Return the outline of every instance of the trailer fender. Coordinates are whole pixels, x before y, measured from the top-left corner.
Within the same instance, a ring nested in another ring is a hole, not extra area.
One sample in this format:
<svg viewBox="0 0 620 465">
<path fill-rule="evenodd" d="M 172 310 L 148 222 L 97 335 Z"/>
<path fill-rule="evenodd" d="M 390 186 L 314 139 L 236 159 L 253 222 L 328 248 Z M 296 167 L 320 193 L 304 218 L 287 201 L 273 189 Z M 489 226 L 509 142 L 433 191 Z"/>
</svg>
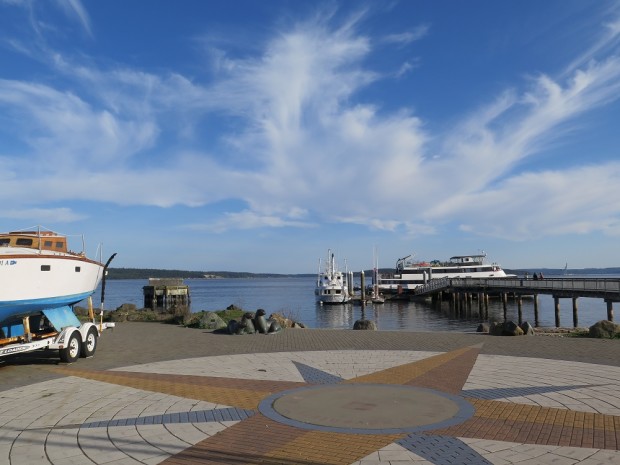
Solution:
<svg viewBox="0 0 620 465">
<path fill-rule="evenodd" d="M 99 335 L 98 326 L 95 324 L 91 322 L 86 322 L 81 325 L 79 329 L 80 334 L 83 341 L 86 340 L 87 335 L 91 328 L 94 328 L 95 331 L 97 331 L 97 335 Z"/>
<path fill-rule="evenodd" d="M 67 327 L 62 330 L 55 339 L 54 343 L 50 345 L 50 348 L 55 349 L 62 349 L 66 348 L 69 341 L 74 334 L 76 334 L 81 344 L 82 338 L 81 333 L 79 329 L 75 327 Z"/>
</svg>

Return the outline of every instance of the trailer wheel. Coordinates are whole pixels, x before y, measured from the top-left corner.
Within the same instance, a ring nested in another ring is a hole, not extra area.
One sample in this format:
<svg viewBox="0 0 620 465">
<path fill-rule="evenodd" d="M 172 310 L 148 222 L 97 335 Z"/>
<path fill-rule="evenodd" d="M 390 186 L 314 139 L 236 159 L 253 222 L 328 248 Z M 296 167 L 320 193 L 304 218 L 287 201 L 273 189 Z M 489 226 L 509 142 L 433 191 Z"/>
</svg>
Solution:
<svg viewBox="0 0 620 465">
<path fill-rule="evenodd" d="M 80 357 L 86 358 L 87 357 L 92 357 L 94 354 L 97 346 L 97 342 L 98 334 L 96 327 L 91 327 L 88 332 L 86 337 L 82 344 L 80 352 Z"/>
<path fill-rule="evenodd" d="M 81 341 L 78 333 L 74 332 L 70 337 L 66 348 L 59 350 L 60 360 L 65 363 L 72 363 L 78 360 L 80 355 Z"/>
</svg>

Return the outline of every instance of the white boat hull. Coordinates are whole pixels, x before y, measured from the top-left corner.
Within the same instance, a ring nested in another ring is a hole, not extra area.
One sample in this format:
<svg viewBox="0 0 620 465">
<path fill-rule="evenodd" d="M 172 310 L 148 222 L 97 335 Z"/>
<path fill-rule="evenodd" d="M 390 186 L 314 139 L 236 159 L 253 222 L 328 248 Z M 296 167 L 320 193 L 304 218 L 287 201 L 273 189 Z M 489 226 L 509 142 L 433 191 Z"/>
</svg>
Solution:
<svg viewBox="0 0 620 465">
<path fill-rule="evenodd" d="M 45 309 L 56 308 L 74 304 L 91 295 L 97 287 L 103 276 L 103 264 L 75 255 L 53 254 L 17 255 L 1 254 L 0 259 L 0 322 L 11 318 L 15 318 Z"/>
<path fill-rule="evenodd" d="M 348 293 L 324 293 L 317 296 L 316 302 L 324 304 L 341 304 L 349 302 L 351 299 Z"/>
</svg>

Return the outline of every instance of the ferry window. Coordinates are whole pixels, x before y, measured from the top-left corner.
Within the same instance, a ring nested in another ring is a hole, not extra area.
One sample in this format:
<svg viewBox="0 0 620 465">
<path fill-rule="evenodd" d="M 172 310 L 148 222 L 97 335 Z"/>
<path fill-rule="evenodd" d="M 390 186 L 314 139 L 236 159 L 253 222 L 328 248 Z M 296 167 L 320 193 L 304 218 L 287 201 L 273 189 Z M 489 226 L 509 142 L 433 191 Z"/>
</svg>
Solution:
<svg viewBox="0 0 620 465">
<path fill-rule="evenodd" d="M 24 238 L 18 238 L 16 241 L 16 245 L 21 246 L 31 246 L 33 242 L 32 239 Z"/>
<path fill-rule="evenodd" d="M 3 238 L 1 239 L 0 240 L 0 246 L 8 246 L 10 242 L 10 239 L 8 238 Z"/>
<path fill-rule="evenodd" d="M 56 248 L 60 249 L 63 248 L 64 243 L 62 242 L 56 242 Z"/>
<path fill-rule="evenodd" d="M 75 272 L 81 272 L 81 267 L 77 266 L 75 268 Z"/>
<path fill-rule="evenodd" d="M 51 270 L 51 266 L 49 265 L 41 265 L 41 271 L 49 271 Z"/>
<path fill-rule="evenodd" d="M 51 248 L 52 246 L 52 241 L 45 241 L 44 243 L 44 247 L 46 247 Z"/>
</svg>

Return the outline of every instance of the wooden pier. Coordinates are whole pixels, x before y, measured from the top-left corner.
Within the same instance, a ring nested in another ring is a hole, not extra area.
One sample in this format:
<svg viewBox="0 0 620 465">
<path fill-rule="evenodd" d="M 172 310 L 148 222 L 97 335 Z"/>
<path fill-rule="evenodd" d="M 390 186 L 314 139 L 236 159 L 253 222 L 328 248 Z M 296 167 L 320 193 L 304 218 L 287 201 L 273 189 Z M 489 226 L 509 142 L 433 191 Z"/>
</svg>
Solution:
<svg viewBox="0 0 620 465">
<path fill-rule="evenodd" d="M 149 285 L 143 287 L 144 303 L 144 308 L 150 308 L 154 310 L 158 308 L 167 309 L 184 306 L 189 308 L 190 302 L 190 295 L 189 286 L 185 285 L 182 278 L 149 278 Z"/>
<path fill-rule="evenodd" d="M 600 298 L 604 300 L 607 306 L 607 320 L 614 321 L 613 302 L 620 302 L 620 278 L 547 278 L 540 280 L 513 278 L 444 278 L 430 281 L 426 284 L 415 289 L 412 297 L 431 296 L 436 301 L 441 301 L 445 293 L 449 294 L 452 304 L 458 308 L 465 306 L 471 307 L 474 296 L 476 297 L 481 315 L 488 310 L 488 301 L 489 295 L 498 295 L 503 302 L 504 316 L 506 318 L 508 296 L 513 295 L 517 301 L 519 324 L 522 320 L 522 296 L 534 296 L 535 325 L 539 319 L 538 294 L 550 295 L 554 298 L 555 326 L 560 328 L 560 299 L 569 297 L 572 301 L 573 317 L 573 326 L 578 327 L 578 297 Z"/>
</svg>

